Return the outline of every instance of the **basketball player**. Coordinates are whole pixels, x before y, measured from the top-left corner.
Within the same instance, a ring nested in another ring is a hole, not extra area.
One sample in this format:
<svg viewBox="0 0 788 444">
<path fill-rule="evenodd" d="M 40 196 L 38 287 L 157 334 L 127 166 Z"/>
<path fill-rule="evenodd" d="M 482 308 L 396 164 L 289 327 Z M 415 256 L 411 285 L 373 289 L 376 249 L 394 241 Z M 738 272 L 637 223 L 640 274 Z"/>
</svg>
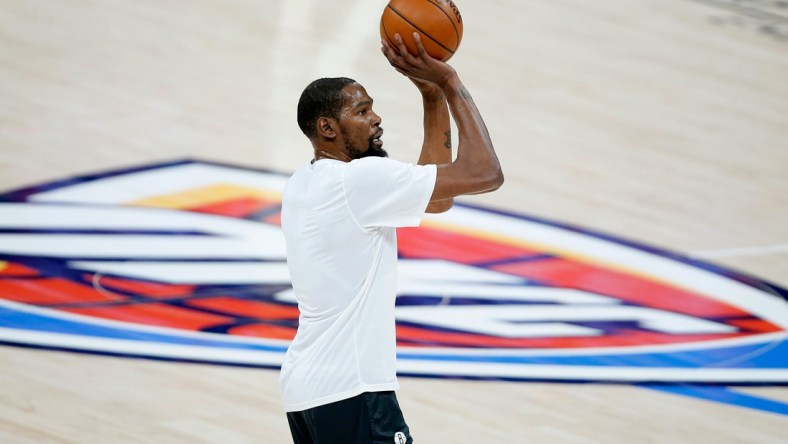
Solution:
<svg viewBox="0 0 788 444">
<path fill-rule="evenodd" d="M 484 123 L 470 95 L 452 67 L 427 55 L 417 35 L 418 56 L 409 55 L 399 35 L 396 48 L 384 43 L 381 50 L 395 69 L 412 80 L 422 93 L 424 108 L 424 142 L 418 166 L 389 159 L 383 148 L 381 118 L 372 110 L 373 100 L 362 86 L 348 78 L 318 79 L 305 88 L 298 103 L 298 124 L 313 146 L 315 159 L 298 169 L 288 181 L 282 199 L 282 227 L 285 236 L 288 264 L 300 312 L 298 331 L 285 356 L 280 378 L 284 404 L 294 443 L 325 444 L 413 443 L 396 398 L 395 304 L 397 252 L 395 227 L 418 226 L 424 212 L 441 212 L 451 208 L 455 196 L 493 191 L 503 184 L 502 172 Z M 449 119 L 449 108 L 459 130 L 457 159 L 452 162 Z"/>
</svg>

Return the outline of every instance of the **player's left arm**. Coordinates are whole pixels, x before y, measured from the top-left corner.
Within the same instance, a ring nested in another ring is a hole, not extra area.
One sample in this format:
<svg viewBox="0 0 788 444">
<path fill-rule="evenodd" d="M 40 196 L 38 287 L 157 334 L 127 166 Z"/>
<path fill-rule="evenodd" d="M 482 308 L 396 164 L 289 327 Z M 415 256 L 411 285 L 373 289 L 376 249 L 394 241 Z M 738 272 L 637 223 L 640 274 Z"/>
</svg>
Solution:
<svg viewBox="0 0 788 444">
<path fill-rule="evenodd" d="M 418 162 L 419 165 L 436 164 L 447 164 L 452 162 L 452 152 L 450 118 L 449 110 L 445 95 L 437 85 L 415 79 L 411 79 L 422 95 L 424 112 L 424 136 L 422 148 Z M 426 208 L 426 213 L 440 213 L 449 210 L 453 205 L 453 199 L 447 199 L 436 201 L 431 201 Z"/>
</svg>

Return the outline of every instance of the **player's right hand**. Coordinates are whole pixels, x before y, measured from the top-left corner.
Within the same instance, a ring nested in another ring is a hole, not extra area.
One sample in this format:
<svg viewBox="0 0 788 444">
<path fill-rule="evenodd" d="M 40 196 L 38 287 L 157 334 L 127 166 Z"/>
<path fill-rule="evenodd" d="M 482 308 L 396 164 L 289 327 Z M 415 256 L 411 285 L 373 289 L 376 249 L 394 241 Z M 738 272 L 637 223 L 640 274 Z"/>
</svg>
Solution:
<svg viewBox="0 0 788 444">
<path fill-rule="evenodd" d="M 399 72 L 413 80 L 419 80 L 433 83 L 443 87 L 452 77 L 456 76 L 456 71 L 449 65 L 428 55 L 424 48 L 418 33 L 414 33 L 413 37 L 418 50 L 418 55 L 415 56 L 409 53 L 402 40 L 400 34 L 395 34 L 394 38 L 398 46 L 393 47 L 387 42 L 383 42 L 382 52 L 392 66 Z"/>
</svg>

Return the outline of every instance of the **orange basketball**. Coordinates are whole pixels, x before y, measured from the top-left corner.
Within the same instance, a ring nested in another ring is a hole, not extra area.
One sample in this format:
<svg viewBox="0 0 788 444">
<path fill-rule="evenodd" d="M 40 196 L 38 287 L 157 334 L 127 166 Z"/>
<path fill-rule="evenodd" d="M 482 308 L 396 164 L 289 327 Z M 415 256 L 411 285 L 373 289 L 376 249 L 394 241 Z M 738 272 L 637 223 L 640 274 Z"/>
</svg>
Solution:
<svg viewBox="0 0 788 444">
<path fill-rule="evenodd" d="M 413 39 L 413 32 L 418 32 L 426 52 L 434 58 L 445 61 L 452 57 L 458 49 L 463 33 L 463 26 L 461 14 L 453 1 L 449 0 L 391 0 L 386 7 L 382 15 L 380 27 L 381 38 L 385 39 L 392 47 L 397 47 L 394 35 L 399 33 L 406 47 L 411 54 L 419 54 Z"/>
</svg>

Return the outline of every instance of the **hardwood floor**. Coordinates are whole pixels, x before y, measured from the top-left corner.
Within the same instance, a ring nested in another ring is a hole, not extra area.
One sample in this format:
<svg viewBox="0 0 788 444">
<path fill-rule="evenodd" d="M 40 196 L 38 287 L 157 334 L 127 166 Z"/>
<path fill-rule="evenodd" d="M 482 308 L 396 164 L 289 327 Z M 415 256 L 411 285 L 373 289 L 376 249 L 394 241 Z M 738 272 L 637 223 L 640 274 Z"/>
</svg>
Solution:
<svg viewBox="0 0 788 444">
<path fill-rule="evenodd" d="M 457 1 L 465 21 L 464 39 L 453 61 L 487 121 L 507 177 L 506 185 L 496 193 L 465 198 L 463 202 L 562 222 L 693 257 L 788 288 L 788 10 L 774 2 L 635 0 L 526 2 L 510 0 L 487 2 Z M 316 77 L 346 75 L 366 85 L 386 129 L 386 147 L 394 158 L 415 162 L 420 143 L 421 103 L 415 88 L 388 65 L 379 52 L 378 19 L 385 2 L 364 0 L 215 1 L 11 0 L 0 3 L 0 190 L 6 191 L 76 176 L 190 157 L 289 173 L 311 157 L 309 146 L 295 124 L 295 104 L 304 86 Z M 290 442 L 274 370 L 165 362 L 2 346 L 0 357 L 0 441 L 10 443 L 105 443 Z M 782 443 L 787 430 L 786 415 L 628 385 L 513 382 L 403 377 L 398 395 L 417 442 L 562 443 Z M 788 391 L 782 386 L 735 388 L 736 392 L 788 404 Z"/>
</svg>

